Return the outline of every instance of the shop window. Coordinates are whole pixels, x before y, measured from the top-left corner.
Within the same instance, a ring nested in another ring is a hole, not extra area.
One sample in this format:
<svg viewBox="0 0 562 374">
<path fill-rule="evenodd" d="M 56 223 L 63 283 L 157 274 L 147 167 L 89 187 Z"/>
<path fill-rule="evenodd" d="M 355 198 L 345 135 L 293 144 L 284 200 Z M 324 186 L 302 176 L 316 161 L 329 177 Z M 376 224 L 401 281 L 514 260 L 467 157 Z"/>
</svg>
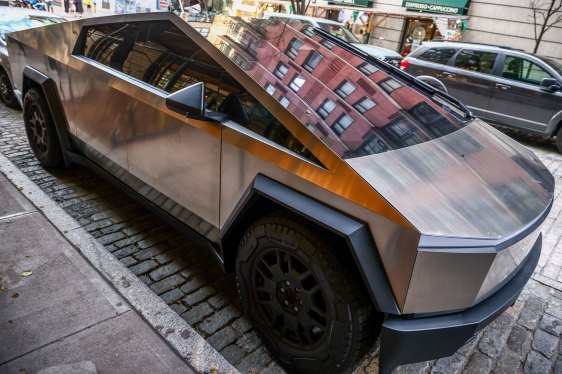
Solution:
<svg viewBox="0 0 562 374">
<path fill-rule="evenodd" d="M 367 62 L 365 62 L 358 66 L 358 69 L 364 74 L 368 76 L 378 71 L 379 69 L 373 65 Z"/>
<path fill-rule="evenodd" d="M 266 83 L 265 87 L 264 87 L 266 91 L 267 92 L 271 95 L 275 95 L 274 94 L 276 90 L 274 86 L 270 83 Z"/>
<path fill-rule="evenodd" d="M 347 113 L 343 113 L 336 121 L 331 127 L 334 132 L 338 135 L 341 135 L 353 122 L 353 118 L 349 115 Z"/>
<path fill-rule="evenodd" d="M 319 114 L 322 119 L 326 119 L 332 111 L 336 108 L 336 104 L 331 100 L 329 99 L 325 99 L 321 106 L 317 109 L 317 113 Z"/>
<path fill-rule="evenodd" d="M 447 64 L 450 59 L 458 50 L 454 48 L 429 48 L 418 55 L 414 52 L 415 53 L 411 56 L 422 60 L 440 64 Z"/>
<path fill-rule="evenodd" d="M 352 83 L 347 80 L 345 80 L 337 87 L 336 92 L 340 97 L 344 99 L 354 92 L 356 88 Z"/>
<path fill-rule="evenodd" d="M 298 92 L 300 88 L 304 85 L 305 81 L 305 79 L 302 75 L 298 74 L 296 74 L 291 81 L 289 85 L 289 86 L 294 92 Z"/>
<path fill-rule="evenodd" d="M 456 58 L 454 66 L 460 68 L 473 71 L 482 73 L 491 74 L 494 63 L 497 57 L 497 54 L 488 52 L 471 50 L 462 50 Z"/>
<path fill-rule="evenodd" d="M 288 72 L 289 68 L 287 65 L 281 62 L 277 65 L 277 66 L 274 72 L 274 75 L 281 80 L 282 80 L 287 72 Z"/>
<path fill-rule="evenodd" d="M 289 106 L 290 102 L 285 96 L 280 96 L 279 101 L 283 107 L 287 108 Z"/>
<path fill-rule="evenodd" d="M 395 90 L 403 86 L 402 85 L 402 84 L 391 78 L 388 79 L 380 83 L 380 85 L 387 93 L 391 93 Z"/>
<path fill-rule="evenodd" d="M 365 96 L 354 104 L 354 108 L 358 110 L 360 113 L 364 113 L 371 109 L 377 105 L 373 100 L 366 96 Z"/>
<path fill-rule="evenodd" d="M 303 67 L 308 71 L 311 72 L 318 66 L 323 59 L 323 57 L 319 52 L 315 51 L 311 51 L 308 56 L 305 62 Z"/>
<path fill-rule="evenodd" d="M 502 77 L 518 81 L 535 85 L 540 85 L 541 80 L 544 78 L 553 78 L 550 74 L 537 65 L 525 59 L 513 56 L 506 56 L 502 72 Z"/>
<path fill-rule="evenodd" d="M 293 38 L 290 43 L 286 51 L 286 55 L 293 59 L 295 59 L 303 45 L 304 45 L 304 42 L 297 38 Z"/>
</svg>

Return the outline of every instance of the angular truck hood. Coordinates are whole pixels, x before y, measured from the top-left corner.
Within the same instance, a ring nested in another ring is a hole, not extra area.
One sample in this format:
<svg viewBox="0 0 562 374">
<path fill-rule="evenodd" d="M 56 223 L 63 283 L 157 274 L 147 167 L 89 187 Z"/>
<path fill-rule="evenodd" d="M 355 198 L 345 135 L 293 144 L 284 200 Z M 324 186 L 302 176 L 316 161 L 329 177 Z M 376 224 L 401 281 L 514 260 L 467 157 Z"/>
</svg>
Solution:
<svg viewBox="0 0 562 374">
<path fill-rule="evenodd" d="M 348 164 L 394 206 L 424 235 L 498 239 L 517 231 L 529 224 L 546 209 L 553 198 L 554 179 L 548 170 L 530 150 L 480 120 L 476 119 L 461 130 L 429 142 L 389 152 L 347 160 Z"/>
</svg>

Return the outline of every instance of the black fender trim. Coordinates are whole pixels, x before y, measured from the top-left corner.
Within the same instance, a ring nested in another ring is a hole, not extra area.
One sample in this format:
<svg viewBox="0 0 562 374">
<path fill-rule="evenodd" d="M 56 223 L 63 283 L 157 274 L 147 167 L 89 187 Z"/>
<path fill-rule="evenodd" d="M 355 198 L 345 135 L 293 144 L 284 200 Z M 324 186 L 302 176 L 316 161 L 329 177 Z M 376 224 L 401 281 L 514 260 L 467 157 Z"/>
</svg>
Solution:
<svg viewBox="0 0 562 374">
<path fill-rule="evenodd" d="M 452 355 L 467 342 L 495 319 L 514 303 L 536 268 L 541 253 L 542 243 L 542 233 L 537 239 L 530 253 L 521 265 L 515 276 L 501 288 L 492 295 L 475 306 L 459 312 L 429 317 L 409 319 L 404 319 L 398 316 L 388 316 L 382 326 L 379 363 L 380 374 L 389 374 L 399 365 L 429 360 Z"/>
<path fill-rule="evenodd" d="M 67 119 L 63 109 L 58 90 L 53 80 L 46 75 L 27 65 L 23 70 L 24 80 L 22 96 L 22 102 L 25 94 L 30 87 L 29 81 L 32 81 L 40 87 L 47 102 L 51 116 L 54 122 L 57 133 L 62 150 L 65 166 L 70 166 L 71 161 L 66 153 L 73 150 L 72 144 L 68 132 L 69 127 Z"/>
<path fill-rule="evenodd" d="M 246 225 L 254 221 L 248 217 L 248 212 L 260 202 L 263 198 L 308 219 L 345 240 L 377 310 L 385 313 L 400 314 L 400 311 L 396 303 L 377 250 L 372 240 L 368 226 L 351 218 L 344 214 L 326 206 L 321 203 L 290 188 L 272 180 L 264 175 L 258 174 L 248 189 L 221 231 L 220 244 L 225 262 L 232 262 L 236 251 L 239 236 L 233 232 L 241 229 L 241 223 Z"/>
</svg>

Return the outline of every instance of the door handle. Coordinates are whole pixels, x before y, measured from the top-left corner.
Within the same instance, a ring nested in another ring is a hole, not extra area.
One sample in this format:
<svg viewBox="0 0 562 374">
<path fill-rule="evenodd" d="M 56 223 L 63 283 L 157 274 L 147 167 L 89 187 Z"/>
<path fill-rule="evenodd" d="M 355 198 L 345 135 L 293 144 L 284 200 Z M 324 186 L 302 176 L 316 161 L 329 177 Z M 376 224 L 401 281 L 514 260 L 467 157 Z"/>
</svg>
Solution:
<svg viewBox="0 0 562 374">
<path fill-rule="evenodd" d="M 496 83 L 495 86 L 503 90 L 507 90 L 511 88 L 511 86 L 498 83 Z"/>
<path fill-rule="evenodd" d="M 442 72 L 443 75 L 447 77 L 452 78 L 456 76 L 455 74 L 447 72 Z"/>
</svg>

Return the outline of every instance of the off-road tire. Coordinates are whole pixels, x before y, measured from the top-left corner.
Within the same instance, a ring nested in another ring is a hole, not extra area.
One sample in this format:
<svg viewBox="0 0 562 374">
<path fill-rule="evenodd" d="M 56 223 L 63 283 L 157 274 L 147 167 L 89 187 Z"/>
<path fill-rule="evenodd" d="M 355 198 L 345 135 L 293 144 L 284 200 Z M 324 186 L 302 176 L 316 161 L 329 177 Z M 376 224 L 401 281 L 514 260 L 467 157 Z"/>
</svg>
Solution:
<svg viewBox="0 0 562 374">
<path fill-rule="evenodd" d="M 561 123 L 559 129 L 558 127 L 558 131 L 556 134 L 556 147 L 558 148 L 558 152 L 562 153 L 562 125 Z"/>
<path fill-rule="evenodd" d="M 48 168 L 55 168 L 64 166 L 62 151 L 56 129 L 44 96 L 33 87 L 26 92 L 24 100 L 23 116 L 27 137 L 32 150 L 42 166 Z"/>
<path fill-rule="evenodd" d="M 317 228 L 304 219 L 289 213 L 277 213 L 256 222 L 246 231 L 241 240 L 237 256 L 237 281 L 239 293 L 246 312 L 263 342 L 282 364 L 295 373 L 343 373 L 351 370 L 374 343 L 379 331 L 382 317 L 374 308 L 357 272 L 349 262 L 349 255 L 345 248 L 333 248 Z"/>
<path fill-rule="evenodd" d="M 7 106 L 11 108 L 19 108 L 19 104 L 14 93 L 10 80 L 6 71 L 0 68 L 0 100 Z"/>
</svg>

